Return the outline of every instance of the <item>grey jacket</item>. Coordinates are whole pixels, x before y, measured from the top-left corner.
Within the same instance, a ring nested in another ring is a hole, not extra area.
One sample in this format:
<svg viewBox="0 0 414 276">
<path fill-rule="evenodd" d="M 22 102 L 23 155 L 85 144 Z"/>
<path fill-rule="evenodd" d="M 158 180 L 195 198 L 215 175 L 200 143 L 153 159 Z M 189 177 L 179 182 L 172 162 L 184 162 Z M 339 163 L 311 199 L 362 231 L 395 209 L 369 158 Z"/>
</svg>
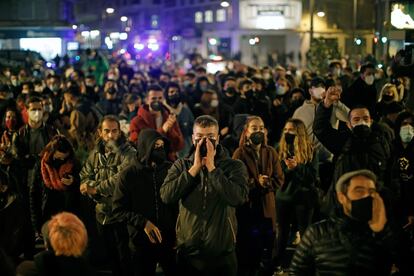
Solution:
<svg viewBox="0 0 414 276">
<path fill-rule="evenodd" d="M 104 152 L 104 148 L 101 142 L 93 149 L 85 163 L 80 173 L 81 183 L 85 183 L 89 186 L 96 188 L 97 193 L 93 198 L 96 202 L 96 217 L 98 222 L 103 225 L 113 223 L 117 221 L 112 214 L 112 196 L 115 189 L 115 185 L 120 175 L 121 171 L 136 160 L 136 150 L 122 137 L 118 147 L 116 151 L 106 156 Z"/>
</svg>

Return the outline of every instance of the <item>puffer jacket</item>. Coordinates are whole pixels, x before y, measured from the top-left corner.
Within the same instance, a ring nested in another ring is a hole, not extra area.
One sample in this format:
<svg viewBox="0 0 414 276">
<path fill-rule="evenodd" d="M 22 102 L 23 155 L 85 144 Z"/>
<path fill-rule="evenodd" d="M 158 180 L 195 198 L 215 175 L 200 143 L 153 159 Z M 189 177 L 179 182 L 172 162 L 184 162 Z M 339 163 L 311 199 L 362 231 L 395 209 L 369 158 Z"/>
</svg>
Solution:
<svg viewBox="0 0 414 276">
<path fill-rule="evenodd" d="M 119 142 L 117 151 L 105 156 L 104 148 L 101 141 L 98 144 L 90 154 L 82 169 L 80 174 L 81 180 L 81 184 L 86 183 L 88 186 L 96 187 L 97 194 L 93 198 L 96 202 L 96 217 L 98 222 L 103 225 L 113 223 L 117 221 L 115 217 L 112 214 L 112 196 L 118 179 L 122 170 L 131 164 L 136 161 L 136 150 L 122 137 Z"/>
<path fill-rule="evenodd" d="M 234 251 L 236 240 L 236 226 L 235 207 L 245 203 L 248 197 L 247 171 L 243 163 L 238 160 L 233 160 L 226 156 L 224 149 L 218 144 L 216 151 L 215 163 L 216 167 L 211 173 L 203 168 L 196 177 L 192 177 L 188 171 L 193 164 L 194 155 L 187 159 L 178 159 L 170 169 L 161 189 L 161 198 L 166 204 L 179 202 L 179 212 L 176 229 L 177 233 L 177 245 L 179 254 L 190 256 L 216 257 L 226 255 Z"/>
<path fill-rule="evenodd" d="M 397 258 L 397 253 L 396 238 L 387 224 L 382 232 L 375 233 L 369 228 L 368 224 L 362 224 L 343 215 L 342 217 L 333 217 L 310 226 L 303 236 L 293 256 L 289 272 L 289 275 L 327 275 L 331 276 L 340 275 L 390 275 L 391 266 Z"/>
<path fill-rule="evenodd" d="M 153 167 L 149 161 L 152 150 L 157 139 L 164 139 L 164 148 L 168 153 L 167 141 L 155 130 L 147 129 L 140 132 L 138 142 L 138 161 L 125 169 L 122 173 L 116 186 L 113 198 L 113 214 L 119 217 L 119 221 L 125 221 L 128 226 L 128 230 L 131 240 L 133 246 L 147 246 L 151 243 L 144 232 L 144 228 L 148 220 L 158 227 L 162 234 L 162 245 L 173 247 L 175 244 L 175 225 L 178 209 L 176 203 L 169 205 L 163 203 L 160 197 L 160 188 L 172 163 L 168 161 Z"/>
</svg>

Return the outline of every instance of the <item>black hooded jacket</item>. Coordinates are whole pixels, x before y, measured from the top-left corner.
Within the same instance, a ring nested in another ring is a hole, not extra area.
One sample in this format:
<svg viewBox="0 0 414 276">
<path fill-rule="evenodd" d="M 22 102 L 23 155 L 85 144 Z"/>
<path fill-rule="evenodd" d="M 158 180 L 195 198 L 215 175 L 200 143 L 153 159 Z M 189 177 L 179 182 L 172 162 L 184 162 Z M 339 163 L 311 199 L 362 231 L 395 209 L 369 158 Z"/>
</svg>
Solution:
<svg viewBox="0 0 414 276">
<path fill-rule="evenodd" d="M 140 132 L 138 142 L 138 161 L 132 164 L 123 171 L 115 190 L 113 198 L 113 212 L 119 220 L 125 220 L 127 224 L 131 240 L 134 246 L 143 245 L 147 245 L 150 243 L 148 238 L 143 230 L 148 220 L 160 229 L 164 245 L 173 247 L 175 240 L 175 225 L 177 214 L 177 204 L 165 204 L 161 201 L 160 194 L 160 188 L 167 174 L 168 170 L 171 166 L 170 162 L 166 161 L 159 165 L 152 166 L 151 155 L 155 142 L 159 139 L 164 140 L 164 148 L 168 153 L 168 141 L 156 131 L 152 129 L 146 129 Z"/>
</svg>

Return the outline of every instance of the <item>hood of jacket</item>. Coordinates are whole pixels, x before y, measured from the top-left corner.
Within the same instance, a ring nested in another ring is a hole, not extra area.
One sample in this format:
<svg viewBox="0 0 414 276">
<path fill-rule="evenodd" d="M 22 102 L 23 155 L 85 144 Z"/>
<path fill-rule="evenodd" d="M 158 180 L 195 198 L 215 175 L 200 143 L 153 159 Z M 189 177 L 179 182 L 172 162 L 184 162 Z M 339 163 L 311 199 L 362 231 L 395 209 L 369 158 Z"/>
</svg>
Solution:
<svg viewBox="0 0 414 276">
<path fill-rule="evenodd" d="M 138 139 L 137 150 L 138 148 L 138 153 L 137 157 L 139 162 L 144 165 L 147 166 L 149 165 L 148 162 L 155 143 L 157 140 L 162 139 L 164 142 L 164 149 L 166 152 L 166 156 L 168 156 L 169 149 L 169 143 L 168 139 L 163 136 L 153 129 L 143 129 L 139 134 Z"/>
</svg>

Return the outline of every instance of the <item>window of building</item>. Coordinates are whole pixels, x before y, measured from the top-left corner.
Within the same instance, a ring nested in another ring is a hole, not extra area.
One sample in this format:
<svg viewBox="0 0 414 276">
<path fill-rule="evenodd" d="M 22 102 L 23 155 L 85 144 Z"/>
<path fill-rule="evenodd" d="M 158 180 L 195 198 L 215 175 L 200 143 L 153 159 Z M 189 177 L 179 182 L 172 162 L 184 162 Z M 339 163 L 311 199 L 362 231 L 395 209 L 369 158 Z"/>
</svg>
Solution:
<svg viewBox="0 0 414 276">
<path fill-rule="evenodd" d="M 196 12 L 195 13 L 195 23 L 202 23 L 203 21 L 203 13 L 200 11 Z"/>
<path fill-rule="evenodd" d="M 225 22 L 226 20 L 226 10 L 224 9 L 218 9 L 216 12 L 216 21 L 219 22 Z"/>
<path fill-rule="evenodd" d="M 213 22 L 213 14 L 212 10 L 208 10 L 206 11 L 205 11 L 204 15 L 204 19 L 206 23 L 210 23 Z"/>
</svg>

